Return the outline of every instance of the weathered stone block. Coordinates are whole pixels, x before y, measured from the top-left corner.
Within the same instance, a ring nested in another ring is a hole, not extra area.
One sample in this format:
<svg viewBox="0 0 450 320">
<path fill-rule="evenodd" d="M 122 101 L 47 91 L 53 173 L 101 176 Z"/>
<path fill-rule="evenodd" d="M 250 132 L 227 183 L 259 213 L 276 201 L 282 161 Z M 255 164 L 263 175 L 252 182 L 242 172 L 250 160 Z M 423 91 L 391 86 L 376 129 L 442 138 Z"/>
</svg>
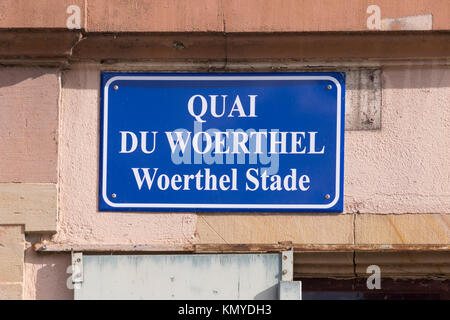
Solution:
<svg viewBox="0 0 450 320">
<path fill-rule="evenodd" d="M 356 244 L 407 244 L 411 245 L 416 244 L 439 244 L 448 245 L 450 242 L 450 214 L 413 214 L 391 215 L 381 215 L 363 214 L 356 216 L 355 229 Z"/>
<path fill-rule="evenodd" d="M 353 215 L 307 215 L 303 214 L 297 215 L 284 215 L 280 214 L 274 215 L 265 214 L 261 215 L 235 214 L 198 214 L 196 233 L 199 243 L 269 243 L 273 244 L 282 241 L 291 241 L 295 244 L 353 244 Z"/>
<path fill-rule="evenodd" d="M 41 184 L 19 183 L 0 183 L 0 224 L 19 224 L 24 226 L 26 232 L 56 232 L 57 216 L 57 188 L 55 184 Z"/>
<path fill-rule="evenodd" d="M 21 226 L 0 226 L 0 284 L 4 282 L 22 282 L 23 278 L 24 248 L 24 234 Z"/>
<path fill-rule="evenodd" d="M 22 182 L 45 183 L 56 183 L 57 177 L 57 145 L 59 86 L 58 73 L 57 69 L 37 68 L 0 68 L 0 127 L 0 182 Z"/>
</svg>

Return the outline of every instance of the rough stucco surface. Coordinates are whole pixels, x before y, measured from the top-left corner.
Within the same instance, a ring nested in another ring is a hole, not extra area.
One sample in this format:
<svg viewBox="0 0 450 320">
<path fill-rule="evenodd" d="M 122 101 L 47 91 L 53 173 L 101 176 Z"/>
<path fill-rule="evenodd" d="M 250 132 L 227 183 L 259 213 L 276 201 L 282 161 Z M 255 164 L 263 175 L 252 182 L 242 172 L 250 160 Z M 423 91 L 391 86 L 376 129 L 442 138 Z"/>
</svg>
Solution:
<svg viewBox="0 0 450 320">
<path fill-rule="evenodd" d="M 95 70 L 74 70 L 66 72 L 63 76 L 63 100 L 61 113 L 60 156 L 60 198 L 59 209 L 60 213 L 59 232 L 55 235 L 54 240 L 59 242 L 82 243 L 128 243 L 126 244 L 164 242 L 164 244 L 192 242 L 195 229 L 195 216 L 191 214 L 163 214 L 101 213 L 97 212 L 98 202 L 97 198 L 98 190 L 98 162 L 99 102 L 100 72 Z"/>
<path fill-rule="evenodd" d="M 382 127 L 380 131 L 346 131 L 345 180 L 345 206 L 347 212 L 376 213 L 450 213 L 450 69 L 441 69 L 433 68 L 384 69 L 383 73 L 382 110 Z"/>
<path fill-rule="evenodd" d="M 25 252 L 24 275 L 24 299 L 39 300 L 69 300 L 73 299 L 73 291 L 67 285 L 70 274 L 71 257 L 70 254 L 48 254 L 44 255 L 36 253 L 32 248 L 28 248 Z M 68 285 L 71 285 L 70 280 Z"/>
<path fill-rule="evenodd" d="M 398 213 L 450 213 L 450 166 L 448 160 L 450 153 L 450 70 L 434 68 L 424 69 L 391 69 L 383 70 L 383 86 L 382 129 L 378 131 L 347 131 L 345 153 L 345 213 L 385 214 Z M 202 219 L 198 221 L 195 214 L 98 213 L 97 208 L 98 178 L 99 87 L 100 73 L 96 70 L 72 70 L 63 74 L 63 100 L 61 113 L 60 156 L 60 177 L 59 230 L 52 241 L 70 243 L 146 244 L 153 243 L 186 243 L 215 238 L 216 226 L 206 225 L 217 220 L 221 224 L 227 224 L 228 219 Z M 352 229 L 343 233 L 342 228 L 327 228 L 328 232 L 316 233 L 322 237 L 314 237 L 314 243 L 331 243 L 335 242 L 352 243 Z M 322 226 L 345 221 L 344 216 L 326 215 Z M 307 234 L 300 229 L 308 227 L 299 216 L 297 223 L 303 238 L 301 242 L 308 243 Z M 264 220 L 246 218 L 241 223 L 264 224 Z M 244 236 L 247 242 L 261 238 L 256 233 Z M 236 230 L 230 222 L 227 234 Z M 278 235 L 274 234 L 273 239 L 279 238 L 280 228 L 274 225 L 274 230 L 279 230 Z M 381 221 L 372 228 L 384 227 Z M 232 223 L 239 223 L 237 216 Z M 238 239 L 232 234 L 229 239 Z M 266 237 L 262 241 L 272 241 Z M 398 239 L 393 239 L 393 243 L 398 243 Z M 254 230 L 262 229 L 255 226 Z M 348 225 L 352 226 L 350 219 Z"/>
<path fill-rule="evenodd" d="M 95 244 L 180 244 L 193 242 L 206 243 L 273 243 L 281 240 L 319 244 L 367 244 L 449 244 L 450 182 L 450 165 L 448 159 L 450 155 L 450 70 L 433 68 L 423 69 L 383 69 L 382 116 L 381 130 L 361 131 L 346 131 L 345 166 L 345 214 L 337 215 L 229 215 L 159 214 L 101 213 L 97 211 L 98 175 L 99 90 L 99 70 L 74 70 L 64 73 L 61 113 L 59 163 L 59 225 L 57 234 L 51 240 L 62 243 Z M 73 292 L 66 287 L 71 254 L 37 254 L 28 248 L 25 252 L 24 285 L 24 297 L 28 299 L 73 299 Z"/>
</svg>

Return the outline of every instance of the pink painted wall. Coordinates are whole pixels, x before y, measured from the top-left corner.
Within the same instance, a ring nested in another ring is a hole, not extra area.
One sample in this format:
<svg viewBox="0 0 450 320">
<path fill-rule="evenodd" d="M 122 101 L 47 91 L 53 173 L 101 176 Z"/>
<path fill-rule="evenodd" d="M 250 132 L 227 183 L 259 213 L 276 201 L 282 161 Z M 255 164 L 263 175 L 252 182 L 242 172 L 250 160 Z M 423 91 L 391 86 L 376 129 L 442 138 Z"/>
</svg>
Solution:
<svg viewBox="0 0 450 320">
<path fill-rule="evenodd" d="M 59 232 L 55 235 L 53 240 L 59 242 L 83 243 L 132 244 L 137 243 L 142 244 L 160 242 L 165 244 L 190 242 L 194 240 L 195 222 L 195 214 L 165 214 L 101 213 L 97 211 L 98 176 L 99 110 L 99 86 L 100 74 L 98 70 L 72 70 L 63 74 L 64 79 L 63 100 L 61 113 L 60 156 L 60 175 Z"/>
<path fill-rule="evenodd" d="M 408 214 L 412 215 L 433 213 L 450 214 L 450 69 L 441 67 L 415 68 L 385 68 L 383 70 L 382 113 L 382 129 L 375 131 L 347 131 L 345 145 L 345 213 L 341 215 L 328 215 L 320 217 L 322 222 L 310 225 L 320 237 L 319 243 L 327 243 L 334 235 L 322 230 L 324 225 L 334 224 L 340 219 L 354 213 L 360 213 L 374 217 L 386 214 Z M 62 106 L 60 112 L 59 161 L 59 230 L 52 238 L 53 242 L 71 244 L 178 244 L 195 243 L 198 239 L 196 235 L 198 218 L 196 214 L 101 213 L 97 211 L 98 175 L 99 85 L 100 73 L 94 68 L 80 68 L 67 71 L 63 74 Z M 73 298 L 73 292 L 65 288 L 67 276 L 66 270 L 70 262 L 70 255 L 37 255 L 27 249 L 25 275 L 25 297 L 30 298 Z M 371 219 L 368 233 L 357 235 L 369 242 L 377 243 L 377 233 L 387 225 Z M 449 230 L 448 220 L 434 219 L 432 223 L 438 223 L 443 230 Z M 444 231 L 441 243 L 449 243 Z M 395 241 L 389 238 L 383 238 L 384 242 Z M 363 219 L 358 223 L 363 224 L 368 219 Z M 433 226 L 426 224 L 424 228 Z M 334 232 L 342 232 L 334 228 Z"/>
<path fill-rule="evenodd" d="M 70 4 L 80 6 L 81 18 L 81 27 L 88 31 L 103 32 L 129 31 L 134 32 L 261 32 L 299 32 L 322 31 L 367 31 L 366 21 L 369 16 L 366 11 L 370 5 L 379 5 L 382 18 L 398 18 L 408 16 L 433 15 L 433 30 L 450 30 L 448 0 L 376 0 L 345 0 L 345 6 L 342 1 L 330 0 L 165 0 L 35 0 L 2 0 L 0 7 L 0 28 L 66 28 L 66 20 L 70 15 L 65 11 Z"/>
<path fill-rule="evenodd" d="M 382 127 L 380 131 L 346 131 L 345 166 L 345 200 L 347 212 L 376 213 L 450 213 L 450 68 L 416 68 L 412 67 L 403 69 L 383 68 L 382 109 Z"/>
<path fill-rule="evenodd" d="M 411 68 L 405 69 L 385 68 L 383 74 L 382 130 L 373 131 L 347 131 L 345 153 L 345 213 L 366 213 L 377 214 L 400 213 L 450 213 L 450 168 L 448 160 L 450 156 L 450 70 L 435 68 Z M 53 237 L 53 241 L 64 243 L 144 244 L 157 243 L 189 243 L 195 241 L 195 235 L 197 216 L 193 214 L 99 213 L 97 209 L 98 175 L 99 89 L 99 71 L 92 69 L 69 70 L 64 74 L 63 101 L 61 113 L 60 153 L 60 179 L 59 232 Z M 326 219 L 340 219 L 336 215 Z"/>
<path fill-rule="evenodd" d="M 18 182 L 57 183 L 57 145 L 58 107 L 60 87 L 57 69 L 53 68 L 24 67 L 18 68 L 10 67 L 0 69 L 0 169 L 0 182 Z"/>
<path fill-rule="evenodd" d="M 58 232 L 50 238 L 52 242 L 67 244 L 183 244 L 230 239 L 244 239 L 249 242 L 261 241 L 258 233 L 265 233 L 269 241 L 302 233 L 301 243 L 330 243 L 339 239 L 344 243 L 449 243 L 450 187 L 450 68 L 440 67 L 383 68 L 382 129 L 377 131 L 347 131 L 345 153 L 345 213 L 341 215 L 302 215 L 308 219 L 296 219 L 287 232 L 286 220 L 273 221 L 269 229 L 260 215 L 242 228 L 243 220 L 239 215 L 226 216 L 218 222 L 224 230 L 209 224 L 214 222 L 205 215 L 199 217 L 194 214 L 99 213 L 97 209 L 98 177 L 99 90 L 100 72 L 98 68 L 79 67 L 74 65 L 60 77 L 57 68 L 13 67 L 3 69 L 0 78 L 0 169 L 0 182 L 58 183 Z M 17 58 L 20 63 L 28 63 L 23 58 L 52 58 L 78 53 L 81 58 L 95 58 L 96 51 L 109 43 L 107 39 L 97 45 L 94 32 L 192 32 L 207 33 L 274 32 L 278 42 L 282 32 L 341 31 L 367 31 L 367 7 L 373 2 L 368 0 L 350 0 L 345 7 L 332 0 L 303 0 L 132 0 L 62 1 L 42 0 L 3 0 L 0 6 L 0 26 L 5 44 L 2 56 Z M 165 59 L 190 57 L 222 59 L 224 54 L 231 60 L 283 57 L 280 47 L 261 46 L 270 36 L 266 35 L 264 40 L 241 39 L 235 34 L 224 42 L 208 48 L 184 35 L 191 49 L 186 55 L 173 51 L 172 41 L 163 40 L 163 47 L 153 47 L 154 38 L 134 50 L 137 58 L 157 57 Z M 72 298 L 72 291 L 66 288 L 67 268 L 70 263 L 70 254 L 39 255 L 28 248 L 25 252 L 25 297 L 31 299 Z M 382 18 L 396 18 L 418 15 L 432 15 L 432 30 L 450 30 L 448 0 L 379 0 Z M 72 3 L 81 7 L 81 25 L 90 40 L 83 40 L 75 51 L 76 34 L 47 41 L 51 48 L 31 45 L 25 33 L 10 34 L 10 28 L 25 28 L 66 30 L 67 9 Z M 305 39 L 306 47 L 285 45 L 286 54 L 312 55 L 321 50 L 330 58 L 342 57 L 347 52 L 335 53 L 324 50 L 322 46 L 339 40 L 333 32 L 324 42 Z M 429 57 L 430 43 L 424 51 L 410 39 L 398 54 L 404 58 L 408 47 L 415 57 Z M 127 44 L 110 49 L 127 59 L 131 59 Z M 446 57 L 446 42 L 442 41 L 431 54 Z M 349 51 L 355 57 L 367 57 L 360 52 L 365 45 L 356 43 Z M 375 56 L 381 56 L 383 46 L 374 44 Z M 407 219 L 422 214 L 413 224 L 407 224 Z M 388 214 L 395 214 L 396 219 L 378 219 Z M 97 47 L 82 48 L 91 40 Z M 105 52 L 99 52 L 97 58 L 104 59 Z M 403 226 L 402 232 L 397 231 L 397 226 Z M 283 41 L 293 41 L 285 36 Z"/>
<path fill-rule="evenodd" d="M 70 254 L 48 254 L 44 255 L 36 253 L 31 247 L 25 250 L 24 279 L 24 299 L 33 300 L 69 300 L 73 299 L 73 290 L 69 289 L 67 284 L 71 285 L 71 280 L 67 281 L 71 275 L 70 272 L 71 258 Z"/>
</svg>

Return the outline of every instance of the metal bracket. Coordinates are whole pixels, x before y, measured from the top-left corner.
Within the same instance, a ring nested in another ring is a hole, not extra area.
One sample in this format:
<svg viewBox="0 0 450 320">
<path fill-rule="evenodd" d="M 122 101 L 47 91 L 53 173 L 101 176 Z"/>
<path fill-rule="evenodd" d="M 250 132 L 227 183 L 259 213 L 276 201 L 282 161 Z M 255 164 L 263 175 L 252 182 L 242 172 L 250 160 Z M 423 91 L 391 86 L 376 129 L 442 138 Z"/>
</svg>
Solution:
<svg viewBox="0 0 450 320">
<path fill-rule="evenodd" d="M 279 299 L 282 300 L 302 300 L 302 282 L 300 281 L 281 281 L 279 284 Z"/>
<path fill-rule="evenodd" d="M 281 252 L 281 267 L 282 273 L 281 280 L 279 284 L 279 300 L 302 300 L 302 285 L 301 281 L 293 281 L 293 256 L 294 252 L 292 247 L 290 250 L 284 251 Z"/>
<path fill-rule="evenodd" d="M 281 252 L 281 267 L 282 273 L 281 280 L 284 281 L 292 281 L 293 279 L 293 249 L 289 249 L 291 250 Z"/>
<path fill-rule="evenodd" d="M 72 252 L 72 282 L 74 286 L 79 285 L 82 283 L 84 278 L 83 273 L 83 254 L 80 252 Z"/>
</svg>

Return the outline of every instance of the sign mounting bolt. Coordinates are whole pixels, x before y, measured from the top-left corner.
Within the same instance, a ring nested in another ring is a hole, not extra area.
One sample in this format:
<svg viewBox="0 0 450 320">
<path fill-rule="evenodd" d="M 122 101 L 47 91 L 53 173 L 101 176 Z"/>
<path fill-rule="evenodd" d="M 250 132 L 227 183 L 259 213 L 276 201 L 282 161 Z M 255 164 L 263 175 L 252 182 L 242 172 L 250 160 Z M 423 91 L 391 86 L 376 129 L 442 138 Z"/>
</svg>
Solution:
<svg viewBox="0 0 450 320">
<path fill-rule="evenodd" d="M 117 196 L 114 192 L 111 196 L 112 198 L 116 198 Z"/>
<path fill-rule="evenodd" d="M 113 89 L 116 90 L 118 90 L 119 86 L 118 88 L 118 85 L 114 85 Z"/>
<path fill-rule="evenodd" d="M 328 90 L 331 90 L 332 88 L 331 84 L 330 86 L 329 84 L 327 87 Z"/>
<path fill-rule="evenodd" d="M 330 200 L 330 194 L 327 194 L 323 197 L 328 200 L 329 198 Z"/>
</svg>

